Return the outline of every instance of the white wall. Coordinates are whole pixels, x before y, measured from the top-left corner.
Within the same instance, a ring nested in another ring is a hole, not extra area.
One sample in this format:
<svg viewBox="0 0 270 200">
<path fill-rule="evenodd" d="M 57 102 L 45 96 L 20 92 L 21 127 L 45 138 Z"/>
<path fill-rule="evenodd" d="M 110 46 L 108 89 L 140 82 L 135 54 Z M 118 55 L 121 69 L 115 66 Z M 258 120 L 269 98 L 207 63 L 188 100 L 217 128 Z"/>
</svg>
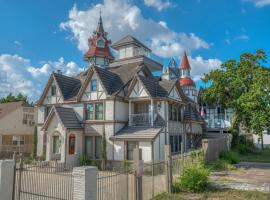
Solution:
<svg viewBox="0 0 270 200">
<path fill-rule="evenodd" d="M 114 160 L 118 161 L 120 160 L 124 160 L 124 141 L 114 141 Z"/>
<path fill-rule="evenodd" d="M 49 88 L 48 93 L 47 93 L 43 103 L 44 105 L 49 104 L 63 103 L 63 98 L 57 84 L 56 85 L 56 81 L 54 79 L 53 81 Z M 54 85 L 56 86 L 56 94 L 55 96 L 51 96 L 51 86 Z"/>
<path fill-rule="evenodd" d="M 88 85 L 85 90 L 82 97 L 82 101 L 98 100 L 105 99 L 106 99 L 106 95 L 104 89 L 101 84 L 99 80 L 98 81 L 96 73 L 93 73 L 93 75 L 91 79 L 88 84 Z M 97 80 L 97 91 L 91 91 L 91 80 L 93 80 L 93 79 Z"/>
<path fill-rule="evenodd" d="M 152 159 L 152 153 L 151 142 L 141 141 L 139 143 L 139 148 L 143 149 L 142 150 L 142 160 L 144 160 L 144 162 L 150 162 Z"/>
<path fill-rule="evenodd" d="M 264 147 L 270 146 L 270 135 L 266 134 L 263 134 L 263 139 Z M 256 147 L 261 148 L 261 142 L 258 142 L 259 136 L 254 134 L 253 135 L 253 141 Z"/>
<path fill-rule="evenodd" d="M 127 115 L 129 115 L 128 111 L 129 113 L 129 104 L 125 102 L 117 101 L 115 103 L 115 120 L 124 121 L 128 121 L 129 116 Z"/>
</svg>

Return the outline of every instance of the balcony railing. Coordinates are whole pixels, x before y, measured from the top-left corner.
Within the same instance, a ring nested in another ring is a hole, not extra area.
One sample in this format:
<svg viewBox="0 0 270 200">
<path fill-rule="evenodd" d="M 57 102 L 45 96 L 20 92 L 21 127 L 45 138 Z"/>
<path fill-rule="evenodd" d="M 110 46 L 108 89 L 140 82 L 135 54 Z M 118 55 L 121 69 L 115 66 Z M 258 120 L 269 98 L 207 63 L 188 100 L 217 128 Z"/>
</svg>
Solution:
<svg viewBox="0 0 270 200">
<path fill-rule="evenodd" d="M 0 153 L 15 153 L 13 152 L 18 153 L 31 153 L 32 147 L 32 145 L 30 144 L 27 144 L 23 145 L 0 145 Z"/>
<path fill-rule="evenodd" d="M 130 114 L 129 119 L 130 120 L 129 125 L 132 126 L 147 126 L 151 125 L 152 119 L 151 121 L 152 116 L 151 118 L 151 113 L 141 113 L 139 114 Z"/>
</svg>

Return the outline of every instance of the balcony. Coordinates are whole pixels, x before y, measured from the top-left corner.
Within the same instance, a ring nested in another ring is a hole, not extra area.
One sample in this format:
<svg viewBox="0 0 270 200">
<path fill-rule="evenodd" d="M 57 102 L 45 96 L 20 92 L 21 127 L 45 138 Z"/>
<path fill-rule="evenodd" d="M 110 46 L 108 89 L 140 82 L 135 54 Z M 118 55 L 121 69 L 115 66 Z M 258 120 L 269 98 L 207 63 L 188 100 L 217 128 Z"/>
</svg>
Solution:
<svg viewBox="0 0 270 200">
<path fill-rule="evenodd" d="M 141 113 L 139 114 L 130 114 L 129 117 L 130 120 L 129 123 L 130 126 L 151 126 L 152 120 L 151 113 Z"/>
</svg>

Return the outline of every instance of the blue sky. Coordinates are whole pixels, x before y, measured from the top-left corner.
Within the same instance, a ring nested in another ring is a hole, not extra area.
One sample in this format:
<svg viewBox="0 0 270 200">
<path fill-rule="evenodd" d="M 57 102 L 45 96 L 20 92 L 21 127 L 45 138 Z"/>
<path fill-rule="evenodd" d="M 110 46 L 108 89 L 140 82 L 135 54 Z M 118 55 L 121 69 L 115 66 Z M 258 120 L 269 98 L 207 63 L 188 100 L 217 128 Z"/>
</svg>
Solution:
<svg viewBox="0 0 270 200">
<path fill-rule="evenodd" d="M 127 34 L 132 34 L 152 48 L 153 52 L 163 58 L 165 65 L 168 61 L 168 57 L 176 57 L 178 61 L 184 49 L 187 50 L 192 68 L 192 74 L 197 83 L 201 75 L 219 67 L 220 63 L 230 58 L 237 58 L 242 52 L 253 52 L 257 49 L 261 48 L 270 56 L 270 0 L 157 0 L 137 0 L 71 1 L 67 0 L 47 1 L 28 0 L 22 1 L 18 0 L 0 1 L 0 22 L 1 26 L 0 37 L 0 97 L 10 92 L 16 93 L 21 92 L 29 96 L 32 100 L 36 100 L 42 91 L 51 71 L 60 68 L 65 74 L 74 75 L 88 65 L 82 59 L 83 52 L 87 49 L 87 39 L 96 26 L 99 9 L 101 8 L 105 28 L 113 42 Z"/>
</svg>

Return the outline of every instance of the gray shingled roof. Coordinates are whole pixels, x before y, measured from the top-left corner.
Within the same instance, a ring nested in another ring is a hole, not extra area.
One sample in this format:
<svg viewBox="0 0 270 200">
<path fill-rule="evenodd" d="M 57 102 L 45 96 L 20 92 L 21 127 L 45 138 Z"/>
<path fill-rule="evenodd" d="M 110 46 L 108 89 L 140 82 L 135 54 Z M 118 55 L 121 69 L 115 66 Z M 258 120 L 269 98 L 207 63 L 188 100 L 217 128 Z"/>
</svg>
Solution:
<svg viewBox="0 0 270 200">
<path fill-rule="evenodd" d="M 55 73 L 53 74 L 60 89 L 63 96 L 64 100 L 69 100 L 67 99 L 75 98 L 79 91 L 81 87 L 81 81 L 78 79 L 71 77 L 66 76 L 58 73 Z"/>
<path fill-rule="evenodd" d="M 72 129 L 81 129 L 83 128 L 73 108 L 62 107 L 58 106 L 53 106 L 47 118 L 46 119 L 44 124 L 42 128 L 46 130 L 49 125 L 51 120 L 54 115 L 55 114 L 58 118 L 65 128 Z"/>
<path fill-rule="evenodd" d="M 131 139 L 138 140 L 151 140 L 155 138 L 163 129 L 163 127 L 149 127 L 131 126 L 127 126 L 121 130 L 114 136 L 110 137 L 110 139 L 115 140 L 127 140 L 125 139 L 133 140 Z"/>
<path fill-rule="evenodd" d="M 55 111 L 60 119 L 65 128 L 75 129 L 82 128 L 81 124 L 78 118 L 77 117 L 75 112 L 73 108 L 69 108 L 56 106 L 55 108 L 54 106 Z"/>
<path fill-rule="evenodd" d="M 184 113 L 184 120 L 191 121 L 193 121 L 204 122 L 203 118 L 200 115 L 195 106 L 194 106 L 190 104 L 189 105 L 185 110 Z"/>
<path fill-rule="evenodd" d="M 124 46 L 130 44 L 136 44 L 142 46 L 150 51 L 152 51 L 149 48 L 137 39 L 134 37 L 130 35 L 128 35 L 126 36 L 113 44 L 111 47 L 115 49 L 117 49 L 122 46 Z"/>
<path fill-rule="evenodd" d="M 175 84 L 177 82 L 174 80 L 161 80 L 161 81 L 156 79 L 156 78 L 151 77 L 147 77 L 141 76 L 139 75 L 138 77 L 142 82 L 146 89 L 152 98 L 153 97 L 166 97 L 170 94 L 169 93 Z"/>
</svg>

